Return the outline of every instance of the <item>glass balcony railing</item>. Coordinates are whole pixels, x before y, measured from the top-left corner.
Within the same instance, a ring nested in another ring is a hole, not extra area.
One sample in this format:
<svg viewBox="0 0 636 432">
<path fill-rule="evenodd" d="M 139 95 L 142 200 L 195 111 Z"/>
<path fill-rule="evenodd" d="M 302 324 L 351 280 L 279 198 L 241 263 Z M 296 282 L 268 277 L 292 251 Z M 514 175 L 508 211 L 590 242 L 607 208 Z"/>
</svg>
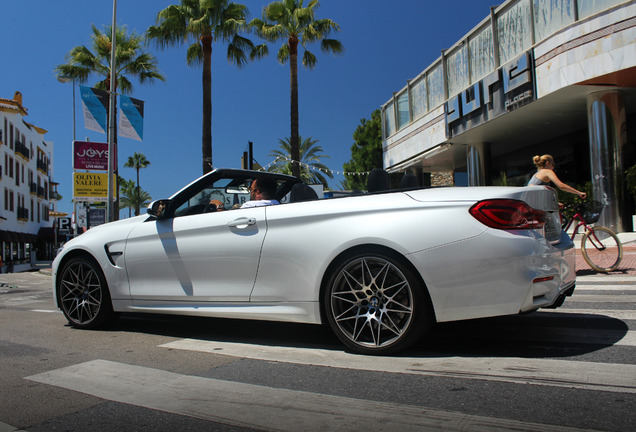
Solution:
<svg viewBox="0 0 636 432">
<path fill-rule="evenodd" d="M 382 106 L 383 124 L 383 137 L 386 138 L 438 107 L 450 98 L 561 29 L 579 20 L 625 2 L 625 0 L 507 0 L 497 7 L 491 8 L 490 14 L 469 33 L 448 50 L 444 51 L 442 57 L 409 82 L 405 88 L 398 92 Z"/>
</svg>

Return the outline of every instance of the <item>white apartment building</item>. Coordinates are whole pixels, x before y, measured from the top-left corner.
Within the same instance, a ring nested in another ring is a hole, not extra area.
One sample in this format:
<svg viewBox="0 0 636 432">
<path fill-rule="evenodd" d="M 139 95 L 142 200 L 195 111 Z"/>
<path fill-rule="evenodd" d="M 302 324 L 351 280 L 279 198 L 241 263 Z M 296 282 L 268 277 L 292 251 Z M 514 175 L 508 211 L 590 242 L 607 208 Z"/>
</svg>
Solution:
<svg viewBox="0 0 636 432">
<path fill-rule="evenodd" d="M 2 272 L 7 272 L 10 263 L 15 272 L 31 269 L 36 259 L 49 259 L 53 257 L 55 243 L 53 225 L 55 219 L 50 215 L 55 209 L 57 196 L 56 185 L 52 180 L 53 164 L 52 166 L 53 143 L 45 140 L 46 130 L 24 120 L 28 113 L 22 102 L 22 94 L 17 91 L 12 99 L 0 98 L 0 257 L 2 261 Z"/>
</svg>

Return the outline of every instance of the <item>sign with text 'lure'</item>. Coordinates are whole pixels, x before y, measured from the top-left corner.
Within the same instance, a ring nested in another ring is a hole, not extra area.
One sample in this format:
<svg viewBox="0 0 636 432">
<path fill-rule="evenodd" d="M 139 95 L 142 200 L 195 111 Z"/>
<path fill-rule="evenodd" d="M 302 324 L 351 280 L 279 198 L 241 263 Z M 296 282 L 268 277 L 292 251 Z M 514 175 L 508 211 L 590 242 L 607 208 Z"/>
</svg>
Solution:
<svg viewBox="0 0 636 432">
<path fill-rule="evenodd" d="M 107 201 L 108 193 L 108 173 L 84 173 L 76 172 L 74 175 L 74 200 L 77 202 L 103 202 Z"/>
<path fill-rule="evenodd" d="M 104 143 L 80 141 L 73 141 L 73 170 L 85 170 L 108 171 L 108 144 Z"/>
</svg>

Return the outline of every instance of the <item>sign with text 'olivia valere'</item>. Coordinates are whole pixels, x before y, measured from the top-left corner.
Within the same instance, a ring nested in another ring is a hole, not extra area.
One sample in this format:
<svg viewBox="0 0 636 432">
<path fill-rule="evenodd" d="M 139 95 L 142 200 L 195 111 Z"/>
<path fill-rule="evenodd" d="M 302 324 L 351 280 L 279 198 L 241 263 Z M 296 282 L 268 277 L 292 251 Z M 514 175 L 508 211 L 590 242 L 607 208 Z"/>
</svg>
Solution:
<svg viewBox="0 0 636 432">
<path fill-rule="evenodd" d="M 76 172 L 74 175 L 74 199 L 78 202 L 103 202 L 107 201 L 108 193 L 108 173 L 82 173 Z"/>
</svg>

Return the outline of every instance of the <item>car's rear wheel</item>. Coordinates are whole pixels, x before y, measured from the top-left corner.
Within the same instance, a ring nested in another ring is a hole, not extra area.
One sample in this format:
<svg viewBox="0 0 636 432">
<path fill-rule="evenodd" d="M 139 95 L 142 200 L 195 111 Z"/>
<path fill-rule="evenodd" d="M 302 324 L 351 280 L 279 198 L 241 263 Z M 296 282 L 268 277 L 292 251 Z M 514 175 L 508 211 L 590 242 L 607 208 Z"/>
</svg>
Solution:
<svg viewBox="0 0 636 432">
<path fill-rule="evenodd" d="M 432 310 L 429 298 L 419 279 L 408 266 L 404 265 L 401 259 L 393 254 L 380 252 L 378 253 L 357 253 L 342 260 L 336 267 L 326 286 L 323 299 L 327 318 L 333 331 L 344 344 L 355 352 L 366 354 L 388 354 L 405 348 L 415 343 L 428 328 L 433 320 Z"/>
<path fill-rule="evenodd" d="M 90 259 L 81 257 L 72 259 L 63 266 L 57 288 L 60 303 L 63 313 L 71 326 L 84 329 L 93 329 L 103 325 L 113 317 L 113 310 L 111 300 L 104 275 L 97 263 Z"/>
</svg>

